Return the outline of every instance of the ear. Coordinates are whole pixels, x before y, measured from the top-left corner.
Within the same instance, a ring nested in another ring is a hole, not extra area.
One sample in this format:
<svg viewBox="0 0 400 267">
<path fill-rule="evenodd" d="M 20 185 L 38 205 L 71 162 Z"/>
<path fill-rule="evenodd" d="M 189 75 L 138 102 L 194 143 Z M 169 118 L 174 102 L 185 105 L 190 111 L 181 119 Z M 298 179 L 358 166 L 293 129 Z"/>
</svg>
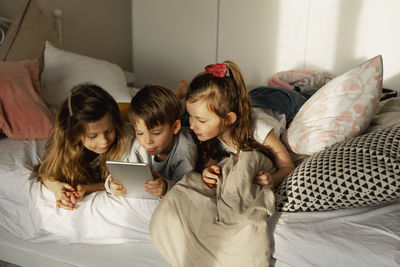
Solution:
<svg viewBox="0 0 400 267">
<path fill-rule="evenodd" d="M 176 120 L 172 127 L 173 133 L 173 134 L 177 134 L 181 128 L 181 120 L 179 119 L 177 120 Z"/>
<path fill-rule="evenodd" d="M 229 112 L 226 117 L 226 121 L 227 125 L 231 125 L 232 124 L 237 120 L 237 116 L 236 113 L 232 112 Z"/>
</svg>

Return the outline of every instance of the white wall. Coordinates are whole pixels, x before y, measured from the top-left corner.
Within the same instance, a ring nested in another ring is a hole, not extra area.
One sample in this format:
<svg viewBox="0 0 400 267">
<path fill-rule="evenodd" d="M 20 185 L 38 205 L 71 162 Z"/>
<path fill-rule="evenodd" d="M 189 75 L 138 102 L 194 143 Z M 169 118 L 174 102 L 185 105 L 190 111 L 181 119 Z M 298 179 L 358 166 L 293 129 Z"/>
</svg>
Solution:
<svg viewBox="0 0 400 267">
<path fill-rule="evenodd" d="M 217 18 L 217 1 L 213 0 L 170 0 L 166 1 L 160 0 L 132 0 L 133 34 L 133 69 L 138 79 L 146 83 L 161 84 L 172 88 L 178 84 L 179 80 L 190 78 L 198 72 L 199 66 L 202 66 L 210 62 L 214 62 L 216 58 Z"/>
<path fill-rule="evenodd" d="M 127 0 L 36 0 L 39 5 L 47 16 L 51 19 L 51 14 L 54 8 L 60 8 L 63 12 L 63 44 L 65 49 L 74 52 L 110 61 L 118 65 L 125 70 L 132 71 L 132 34 L 131 23 L 132 19 L 131 8 L 131 2 Z"/>
<path fill-rule="evenodd" d="M 395 89 L 400 89 L 400 36 L 396 30 L 400 22 L 400 1 L 396 0 L 222 0 L 146 0 L 132 0 L 133 32 L 133 68 L 142 83 L 159 83 L 172 88 L 182 79 L 190 80 L 207 64 L 228 59 L 235 61 L 241 68 L 248 84 L 252 86 L 265 85 L 268 78 L 275 72 L 292 69 L 301 69 L 323 71 L 338 75 L 367 59 L 379 54 L 383 55 L 384 67 L 384 87 Z"/>
</svg>

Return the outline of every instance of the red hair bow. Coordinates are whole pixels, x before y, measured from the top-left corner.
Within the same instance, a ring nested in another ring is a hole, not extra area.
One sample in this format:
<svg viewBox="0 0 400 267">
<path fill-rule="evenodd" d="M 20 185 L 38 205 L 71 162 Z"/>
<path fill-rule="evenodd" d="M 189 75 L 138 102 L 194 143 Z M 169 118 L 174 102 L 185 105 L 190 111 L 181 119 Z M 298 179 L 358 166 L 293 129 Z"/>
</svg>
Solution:
<svg viewBox="0 0 400 267">
<path fill-rule="evenodd" d="M 225 64 L 221 63 L 217 63 L 215 64 L 211 64 L 206 66 L 205 69 L 206 72 L 211 74 L 214 76 L 219 77 L 223 77 L 225 76 L 227 72 L 227 68 Z"/>
</svg>

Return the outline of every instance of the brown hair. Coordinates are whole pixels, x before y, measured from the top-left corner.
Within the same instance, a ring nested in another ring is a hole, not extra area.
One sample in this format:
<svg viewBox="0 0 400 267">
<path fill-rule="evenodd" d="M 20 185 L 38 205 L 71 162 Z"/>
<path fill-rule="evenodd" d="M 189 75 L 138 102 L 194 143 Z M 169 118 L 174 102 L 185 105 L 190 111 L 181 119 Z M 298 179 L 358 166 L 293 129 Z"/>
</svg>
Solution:
<svg viewBox="0 0 400 267">
<path fill-rule="evenodd" d="M 202 100 L 206 100 L 208 104 L 208 108 L 217 115 L 224 122 L 229 112 L 234 112 L 237 116 L 236 121 L 232 124 L 223 127 L 221 131 L 229 131 L 233 142 L 239 149 L 244 151 L 256 149 L 265 153 L 271 158 L 271 154 L 268 150 L 255 140 L 251 132 L 252 120 L 251 106 L 245 83 L 239 67 L 231 61 L 224 61 L 228 71 L 226 75 L 222 77 L 218 77 L 208 72 L 203 72 L 199 74 L 191 81 L 186 97 L 186 102 L 193 103 Z M 202 166 L 210 159 L 220 160 L 221 155 L 217 151 L 217 141 L 214 137 L 213 139 L 201 142 L 199 148 L 200 154 L 199 159 Z"/>
<path fill-rule="evenodd" d="M 183 108 L 182 104 L 175 94 L 170 90 L 161 86 L 151 85 L 146 85 L 131 99 L 129 116 L 132 123 L 139 118 L 145 122 L 147 128 L 151 129 L 159 125 L 167 123 L 172 126 L 180 117 L 183 112 Z"/>
<path fill-rule="evenodd" d="M 43 161 L 38 170 L 38 178 L 42 181 L 47 179 L 55 181 L 56 180 L 68 183 L 73 186 L 80 184 L 86 184 L 95 182 L 89 170 L 89 163 L 85 161 L 84 154 L 84 146 L 81 141 L 81 137 L 85 134 L 85 127 L 87 123 L 98 121 L 107 114 L 110 114 L 116 130 L 116 136 L 114 141 L 109 150 L 103 154 L 99 165 L 101 177 L 104 181 L 108 174 L 105 164 L 105 160 L 120 160 L 125 155 L 127 144 L 129 139 L 127 131 L 121 118 L 117 103 L 110 94 L 100 87 L 93 84 L 86 83 L 77 85 L 71 90 L 69 98 L 62 103 L 58 110 L 56 117 L 55 125 L 47 142 L 45 154 Z"/>
</svg>

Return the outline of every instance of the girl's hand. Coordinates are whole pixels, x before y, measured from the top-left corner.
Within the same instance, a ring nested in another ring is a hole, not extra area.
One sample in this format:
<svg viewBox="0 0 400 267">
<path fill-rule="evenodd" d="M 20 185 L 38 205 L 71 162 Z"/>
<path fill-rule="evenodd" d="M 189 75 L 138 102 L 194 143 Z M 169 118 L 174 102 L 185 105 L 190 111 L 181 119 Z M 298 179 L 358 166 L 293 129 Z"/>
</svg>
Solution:
<svg viewBox="0 0 400 267">
<path fill-rule="evenodd" d="M 69 210 L 73 210 L 75 205 L 75 203 L 73 199 L 74 193 L 74 191 L 65 191 L 61 193 L 61 198 L 56 200 L 56 205 L 57 207 Z"/>
<path fill-rule="evenodd" d="M 74 200 L 74 204 L 79 203 L 77 202 L 81 201 L 84 196 L 86 192 L 86 188 L 85 185 L 80 184 L 76 186 L 76 190 L 73 195 L 75 196 L 71 197 L 71 201 L 72 199 Z"/>
<path fill-rule="evenodd" d="M 45 180 L 43 183 L 54 195 L 56 200 L 56 206 L 65 209 L 71 210 L 74 208 L 74 204 L 71 199 L 71 196 L 75 191 L 74 187 L 73 187 L 67 183 L 65 183 L 58 181 Z"/>
<path fill-rule="evenodd" d="M 122 196 L 126 195 L 127 191 L 127 189 L 119 182 L 112 179 L 114 178 L 110 177 L 109 181 L 109 185 L 110 189 L 113 194 L 118 196 Z"/>
<path fill-rule="evenodd" d="M 273 190 L 274 187 L 274 182 L 270 173 L 265 172 L 261 171 L 259 171 L 254 179 L 254 183 L 259 185 L 262 186 L 266 186 Z"/>
<path fill-rule="evenodd" d="M 162 178 L 158 172 L 154 172 L 152 173 L 154 178 L 155 179 L 147 181 L 144 186 L 145 187 L 145 191 L 156 197 L 161 197 L 165 195 L 166 191 L 166 183 L 164 179 Z"/>
<path fill-rule="evenodd" d="M 203 170 L 202 177 L 202 178 L 206 185 L 210 188 L 214 188 L 219 178 L 220 172 L 220 168 L 216 165 L 212 165 L 214 166 L 207 167 L 207 168 Z"/>
</svg>

